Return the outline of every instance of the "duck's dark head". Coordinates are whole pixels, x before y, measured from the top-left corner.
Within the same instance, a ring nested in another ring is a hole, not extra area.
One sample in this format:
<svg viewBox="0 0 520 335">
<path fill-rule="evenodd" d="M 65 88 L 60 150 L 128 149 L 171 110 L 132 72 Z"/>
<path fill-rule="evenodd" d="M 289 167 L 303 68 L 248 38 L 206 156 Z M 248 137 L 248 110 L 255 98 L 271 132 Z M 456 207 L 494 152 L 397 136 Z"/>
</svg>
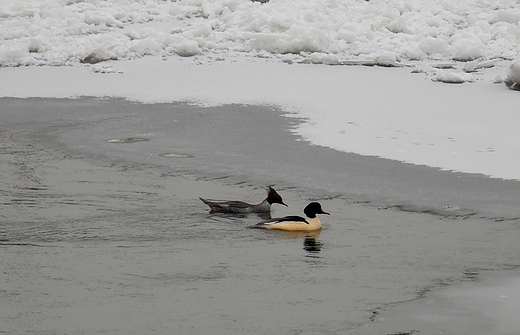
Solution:
<svg viewBox="0 0 520 335">
<path fill-rule="evenodd" d="M 288 205 L 284 203 L 282 197 L 278 194 L 276 190 L 270 186 L 269 185 L 268 192 L 267 201 L 271 204 L 276 203 L 284 205 L 288 207 Z"/>
<path fill-rule="evenodd" d="M 330 215 L 330 213 L 328 213 L 322 210 L 321 204 L 317 202 L 311 202 L 304 208 L 304 212 L 307 217 L 311 218 L 315 218 L 316 216 L 316 214 L 325 214 Z"/>
</svg>

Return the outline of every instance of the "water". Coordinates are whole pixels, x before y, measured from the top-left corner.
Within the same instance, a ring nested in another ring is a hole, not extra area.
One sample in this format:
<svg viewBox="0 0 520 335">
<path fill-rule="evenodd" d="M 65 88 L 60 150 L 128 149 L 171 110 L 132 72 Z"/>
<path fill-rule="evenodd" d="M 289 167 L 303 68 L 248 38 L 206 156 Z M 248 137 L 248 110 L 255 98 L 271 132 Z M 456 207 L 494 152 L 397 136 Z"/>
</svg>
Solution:
<svg viewBox="0 0 520 335">
<path fill-rule="evenodd" d="M 101 334 L 172 334 L 268 334 L 358 334 L 362 324 L 370 323 L 392 306 L 421 298 L 433 290 L 461 282 L 475 282 L 486 272 L 517 272 L 519 228 L 514 199 L 508 196 L 518 190 L 518 183 L 447 172 L 336 152 L 330 149 L 310 146 L 289 132 L 299 120 L 285 118 L 272 107 L 228 106 L 205 108 L 183 104 L 142 105 L 121 100 L 84 98 L 75 100 L 2 99 L 1 152 L 1 179 L 0 245 L 2 256 L 0 331 L 15 334 Z M 275 232 L 248 228 L 265 217 L 211 214 L 198 196 L 261 202 L 267 185 L 274 185 L 290 207 L 273 206 L 273 215 L 299 214 L 309 201 L 318 200 L 331 215 L 323 217 L 324 230 L 312 234 Z"/>
</svg>

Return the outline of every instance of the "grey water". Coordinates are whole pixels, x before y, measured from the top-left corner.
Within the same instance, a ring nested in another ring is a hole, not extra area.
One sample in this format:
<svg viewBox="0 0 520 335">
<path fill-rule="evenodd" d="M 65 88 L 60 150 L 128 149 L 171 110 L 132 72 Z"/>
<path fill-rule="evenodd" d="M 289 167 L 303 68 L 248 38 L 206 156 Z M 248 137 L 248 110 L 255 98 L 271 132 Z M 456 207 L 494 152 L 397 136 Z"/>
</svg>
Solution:
<svg viewBox="0 0 520 335">
<path fill-rule="evenodd" d="M 275 107 L 234 105 L 204 107 L 186 103 L 141 104 L 119 99 L 82 98 L 78 99 L 0 99 L 1 180 L 0 185 L 0 239 L 2 274 L 0 278 L 0 332 L 15 334 L 101 334 L 232 334 L 358 334 L 361 327 L 394 306 L 425 297 L 432 290 L 466 281 L 476 281 L 486 273 L 518 272 L 520 183 L 446 171 L 372 157 L 365 157 L 312 145 L 296 135 L 293 130 L 304 120 L 286 116 Z M 265 197 L 267 185 L 274 185 L 290 208 L 273 205 L 272 216 L 299 214 L 309 201 L 319 201 L 331 215 L 323 218 L 324 230 L 310 234 L 277 232 L 248 229 L 265 216 L 211 214 L 198 196 L 259 202 Z"/>
</svg>

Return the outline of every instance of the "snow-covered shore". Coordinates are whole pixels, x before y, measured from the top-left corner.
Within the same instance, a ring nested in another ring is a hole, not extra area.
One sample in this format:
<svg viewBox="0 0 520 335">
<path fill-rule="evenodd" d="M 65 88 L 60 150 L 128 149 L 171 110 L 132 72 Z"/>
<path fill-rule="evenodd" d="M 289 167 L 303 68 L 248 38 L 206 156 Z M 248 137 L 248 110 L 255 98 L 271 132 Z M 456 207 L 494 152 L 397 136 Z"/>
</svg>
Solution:
<svg viewBox="0 0 520 335">
<path fill-rule="evenodd" d="M 130 61 L 108 62 L 102 65 L 106 73 L 90 71 L 97 66 L 1 68 L 0 73 L 4 79 L 0 85 L 0 96 L 28 97 L 116 96 L 146 102 L 171 101 L 186 101 L 214 105 L 229 103 L 258 104 L 272 104 L 286 109 L 288 114 L 309 119 L 296 132 L 313 143 L 344 151 L 393 159 L 418 164 L 509 179 L 520 179 L 520 168 L 517 125 L 520 121 L 518 110 L 520 95 L 503 84 L 483 82 L 453 86 L 434 82 L 419 74 L 411 74 L 409 68 L 355 67 L 337 67 L 322 65 L 287 64 L 262 60 L 198 64 L 193 60 L 179 59 L 163 60 L 153 57 Z"/>
</svg>

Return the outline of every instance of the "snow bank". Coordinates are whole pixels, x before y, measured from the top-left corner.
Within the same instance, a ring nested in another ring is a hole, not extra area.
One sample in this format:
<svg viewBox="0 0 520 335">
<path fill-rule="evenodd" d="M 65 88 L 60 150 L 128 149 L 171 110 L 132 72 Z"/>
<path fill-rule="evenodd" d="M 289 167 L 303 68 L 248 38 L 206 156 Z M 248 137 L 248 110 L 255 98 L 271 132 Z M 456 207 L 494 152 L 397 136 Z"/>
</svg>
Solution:
<svg viewBox="0 0 520 335">
<path fill-rule="evenodd" d="M 301 0 L 273 0 L 264 4 L 247 0 L 190 0 L 168 1 L 146 0 L 114 0 L 110 1 L 90 0 L 3 0 L 0 4 L 0 66 L 36 65 L 62 65 L 81 62 L 92 63 L 117 59 L 134 59 L 149 55 L 171 56 L 218 55 L 242 55 L 280 58 L 285 61 L 342 64 L 354 61 L 361 61 L 393 66 L 408 61 L 446 60 L 467 61 L 478 59 L 512 59 L 520 53 L 520 8 L 515 0 L 505 0 L 490 2 L 477 0 L 451 1 L 407 0 L 325 0 L 321 1 Z"/>
<path fill-rule="evenodd" d="M 445 70 L 441 70 L 436 73 L 436 75 L 435 80 L 441 82 L 458 84 L 463 83 L 468 81 L 472 81 L 472 76 L 468 74 L 456 72 Z"/>
<path fill-rule="evenodd" d="M 510 66 L 510 71 L 505 81 L 506 85 L 510 88 L 516 90 L 520 90 L 520 63 L 515 63 Z"/>
</svg>

